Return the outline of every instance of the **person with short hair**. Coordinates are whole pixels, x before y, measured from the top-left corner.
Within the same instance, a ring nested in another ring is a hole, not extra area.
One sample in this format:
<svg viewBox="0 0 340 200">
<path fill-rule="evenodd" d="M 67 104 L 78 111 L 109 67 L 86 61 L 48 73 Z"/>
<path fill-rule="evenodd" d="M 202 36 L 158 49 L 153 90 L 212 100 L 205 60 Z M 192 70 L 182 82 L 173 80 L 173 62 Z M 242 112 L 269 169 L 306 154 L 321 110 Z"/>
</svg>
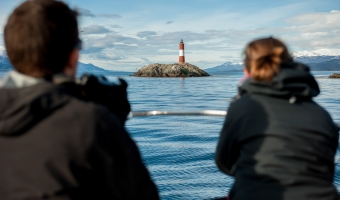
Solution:
<svg viewBox="0 0 340 200">
<path fill-rule="evenodd" d="M 5 45 L 9 59 L 15 69 L 0 80 L 0 199 L 4 200 L 11 199 L 153 199 L 159 199 L 157 188 L 151 179 L 148 171 L 142 161 L 138 148 L 125 129 L 122 121 L 104 105 L 80 98 L 74 82 L 81 45 L 78 28 L 77 13 L 61 1 L 53 0 L 29 0 L 24 2 L 13 11 L 9 17 L 4 30 Z M 68 80 L 68 84 L 58 84 L 53 81 L 56 76 Z"/>
<path fill-rule="evenodd" d="M 258 200 L 262 199 L 281 200 L 289 200 L 296 199 L 300 200 L 339 199 L 338 192 L 333 184 L 334 172 L 334 159 L 338 145 L 338 129 L 327 111 L 313 101 L 313 97 L 317 96 L 320 92 L 316 79 L 310 74 L 308 66 L 293 61 L 284 43 L 277 39 L 271 37 L 255 40 L 249 43 L 245 49 L 245 74 L 250 77 L 240 85 L 238 98 L 231 103 L 221 132 L 216 150 L 215 159 L 218 168 L 226 174 L 234 177 L 235 181 L 229 193 L 229 200 Z"/>
</svg>

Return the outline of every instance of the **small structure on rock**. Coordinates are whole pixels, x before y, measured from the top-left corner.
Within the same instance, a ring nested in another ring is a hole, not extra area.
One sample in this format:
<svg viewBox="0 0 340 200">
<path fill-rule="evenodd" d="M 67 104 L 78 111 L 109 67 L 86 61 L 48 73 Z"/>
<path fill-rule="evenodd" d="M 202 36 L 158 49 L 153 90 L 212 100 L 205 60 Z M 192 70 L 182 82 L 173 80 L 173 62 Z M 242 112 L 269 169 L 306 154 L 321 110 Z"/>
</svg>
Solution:
<svg viewBox="0 0 340 200">
<path fill-rule="evenodd" d="M 144 66 L 132 75 L 133 76 L 148 77 L 193 77 L 210 76 L 208 73 L 194 65 L 185 62 L 184 51 L 184 43 L 182 39 L 181 40 L 179 46 L 179 61 L 178 63 L 170 64 L 161 64 L 157 63 Z"/>
</svg>

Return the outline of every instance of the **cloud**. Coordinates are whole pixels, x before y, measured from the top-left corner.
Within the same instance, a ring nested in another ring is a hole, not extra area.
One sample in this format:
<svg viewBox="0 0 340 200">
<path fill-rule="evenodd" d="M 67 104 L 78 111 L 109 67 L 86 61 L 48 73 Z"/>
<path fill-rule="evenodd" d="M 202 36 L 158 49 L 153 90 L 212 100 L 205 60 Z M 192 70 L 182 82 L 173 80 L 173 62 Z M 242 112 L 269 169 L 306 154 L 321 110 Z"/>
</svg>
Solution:
<svg viewBox="0 0 340 200">
<path fill-rule="evenodd" d="M 146 41 L 150 44 L 159 45 L 172 45 L 176 44 L 177 45 L 180 41 L 182 39 L 186 42 L 204 41 L 208 41 L 210 40 L 226 38 L 228 35 L 227 36 L 227 31 L 223 30 L 210 30 L 202 32 L 182 31 L 169 32 L 163 33 L 159 33 L 152 31 L 145 31 L 137 33 L 137 36 L 141 38 L 146 38 L 150 40 Z"/>
<path fill-rule="evenodd" d="M 150 63 L 152 62 L 148 59 L 143 57 L 141 58 L 139 58 L 145 62 Z"/>
<path fill-rule="evenodd" d="M 117 19 L 122 18 L 122 16 L 117 14 L 98 14 L 98 17 L 102 17 L 109 18 Z"/>
<path fill-rule="evenodd" d="M 167 21 L 166 24 L 170 24 L 174 23 L 174 21 Z"/>
<path fill-rule="evenodd" d="M 323 29 L 333 29 L 335 28 L 340 29 L 340 25 L 339 21 L 340 17 L 340 11 L 336 10 L 332 10 L 334 11 L 326 12 L 310 13 L 296 16 L 291 18 L 289 18 L 286 20 L 289 24 L 293 24 L 297 26 L 296 28 L 302 28 L 304 32 L 305 31 L 319 31 Z"/>
<path fill-rule="evenodd" d="M 291 44 L 296 47 L 301 49 L 310 51 L 325 48 L 334 48 L 340 45 L 340 23 L 338 22 L 340 18 L 340 11 L 336 10 L 333 10 L 329 12 L 318 12 L 310 13 L 299 15 L 286 19 L 289 26 L 284 27 L 276 31 L 276 32 L 284 37 Z"/>
<path fill-rule="evenodd" d="M 84 27 L 80 30 L 84 33 L 82 34 L 103 34 L 112 32 L 112 31 L 108 29 L 103 26 L 95 25 L 89 25 L 91 26 Z"/>
<path fill-rule="evenodd" d="M 122 26 L 118 25 L 110 25 L 111 28 L 122 28 Z"/>
<path fill-rule="evenodd" d="M 81 53 L 84 54 L 91 54 L 100 52 L 106 48 L 110 47 L 109 46 L 108 44 L 106 47 L 100 46 L 86 46 L 84 49 L 83 48 Z M 113 45 L 110 46 L 113 47 Z"/>
<path fill-rule="evenodd" d="M 79 12 L 81 16 L 88 17 L 101 17 L 108 18 L 117 19 L 122 18 L 122 16 L 117 14 L 100 14 L 96 15 L 94 14 L 89 10 L 85 8 L 78 7 L 75 9 Z"/>
<path fill-rule="evenodd" d="M 333 55 L 335 56 L 340 55 L 340 49 L 319 49 L 313 52 L 318 53 L 322 55 Z"/>
<path fill-rule="evenodd" d="M 77 6 L 77 11 L 82 15 L 80 16 L 89 17 L 95 17 L 95 15 L 89 10 L 84 8 L 78 7 Z"/>
<path fill-rule="evenodd" d="M 113 53 L 103 52 L 99 52 L 101 53 L 94 54 L 90 57 L 94 58 L 107 60 L 111 60 L 116 61 L 123 60 L 124 58 L 124 56 L 115 54 Z"/>
<path fill-rule="evenodd" d="M 135 57 L 139 57 L 146 62 L 150 62 L 149 58 L 154 56 L 159 57 L 152 60 L 162 59 L 164 61 L 169 60 L 171 63 L 171 60 L 176 61 L 178 52 L 178 46 L 180 39 L 184 39 L 185 44 L 190 44 L 191 52 L 187 50 L 186 53 L 191 54 L 194 50 L 195 54 L 204 56 L 208 55 L 206 51 L 209 50 L 217 52 L 217 51 L 226 52 L 226 49 L 232 46 L 226 42 L 221 45 L 221 40 L 226 40 L 229 36 L 227 31 L 221 30 L 208 30 L 200 33 L 188 31 L 169 32 L 165 33 L 152 31 L 143 31 L 136 34 L 139 37 L 127 36 L 117 33 L 110 33 L 102 37 L 91 37 L 84 41 L 85 45 L 83 54 L 99 53 L 104 51 L 107 52 L 113 52 L 118 55 L 126 55 L 119 58 L 130 60 Z M 96 57 L 104 59 L 103 55 Z"/>
<path fill-rule="evenodd" d="M 84 40 L 85 47 L 82 53 L 87 54 L 100 52 L 104 50 L 110 49 L 114 47 L 117 49 L 131 49 L 136 48 L 138 41 L 137 39 L 131 37 L 127 37 L 122 35 L 120 35 L 114 32 L 106 34 L 104 37 L 90 37 L 85 39 L 87 40 Z"/>
<path fill-rule="evenodd" d="M 92 37 L 87 39 L 84 41 L 84 47 L 82 51 L 83 54 L 97 53 L 102 51 L 102 50 L 114 47 L 114 45 L 112 41 L 105 39 L 107 38 L 96 37 Z"/>
<path fill-rule="evenodd" d="M 141 38 L 142 38 L 155 35 L 158 33 L 154 31 L 140 31 L 142 32 L 138 32 L 136 35 Z"/>
<path fill-rule="evenodd" d="M 109 66 L 122 66 L 133 69 L 138 68 L 143 64 L 154 62 L 169 63 L 177 62 L 178 56 L 178 44 L 182 38 L 185 44 L 185 52 L 186 60 L 203 68 L 207 68 L 216 66 L 227 61 L 240 62 L 242 58 L 242 52 L 247 43 L 257 38 L 273 36 L 282 40 L 286 43 L 291 51 L 297 51 L 330 52 L 334 54 L 340 51 L 340 23 L 336 23 L 340 17 L 340 11 L 334 10 L 327 12 L 316 12 L 297 15 L 292 17 L 279 19 L 277 18 L 273 21 L 278 25 L 266 24 L 257 24 L 253 26 L 242 26 L 236 27 L 227 25 L 214 27 L 204 26 L 205 30 L 191 29 L 191 26 L 183 29 L 181 22 L 176 20 L 176 27 L 178 23 L 180 26 L 176 28 L 169 28 L 165 22 L 159 21 L 153 24 L 151 23 L 146 27 L 137 28 L 124 32 L 131 24 L 127 25 L 119 32 L 112 32 L 100 37 L 90 37 L 86 35 L 85 45 L 90 47 L 85 50 L 87 54 L 102 64 L 105 63 Z M 247 19 L 241 19 L 242 23 L 251 23 L 251 16 L 247 16 Z M 201 24 L 200 19 L 192 21 L 191 25 Z M 119 28 L 119 25 L 111 25 L 110 28 L 116 27 Z"/>
</svg>

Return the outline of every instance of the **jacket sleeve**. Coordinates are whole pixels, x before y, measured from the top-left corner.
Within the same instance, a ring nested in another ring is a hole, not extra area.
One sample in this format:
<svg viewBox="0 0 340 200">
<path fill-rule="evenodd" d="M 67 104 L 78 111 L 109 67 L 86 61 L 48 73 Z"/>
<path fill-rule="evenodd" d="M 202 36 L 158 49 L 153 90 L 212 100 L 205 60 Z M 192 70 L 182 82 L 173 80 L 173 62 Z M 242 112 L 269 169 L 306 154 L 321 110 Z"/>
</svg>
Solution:
<svg viewBox="0 0 340 200">
<path fill-rule="evenodd" d="M 102 109 L 102 110 L 97 119 L 98 126 L 96 132 L 96 141 L 89 153 L 89 162 L 95 172 L 96 181 L 98 185 L 96 187 L 103 192 L 105 199 L 147 199 L 151 200 L 155 199 L 159 199 L 157 188 L 151 179 L 150 175 L 143 162 L 138 148 L 125 129 L 122 123 L 107 109 Z"/>
<path fill-rule="evenodd" d="M 238 137 L 241 125 L 241 121 L 235 112 L 235 108 L 232 103 L 228 109 L 227 115 L 219 138 L 216 150 L 215 157 L 215 161 L 219 169 L 223 172 L 227 174 L 232 176 L 234 174 L 237 163 L 238 158 L 240 154 L 240 147 L 238 141 Z"/>
</svg>

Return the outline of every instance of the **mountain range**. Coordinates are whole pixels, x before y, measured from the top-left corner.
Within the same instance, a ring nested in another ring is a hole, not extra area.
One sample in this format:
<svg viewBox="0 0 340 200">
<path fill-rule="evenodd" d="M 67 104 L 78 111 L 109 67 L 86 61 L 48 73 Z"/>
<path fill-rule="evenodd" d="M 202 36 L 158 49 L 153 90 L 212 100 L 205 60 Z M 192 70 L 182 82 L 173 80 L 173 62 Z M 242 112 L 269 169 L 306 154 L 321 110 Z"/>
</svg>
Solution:
<svg viewBox="0 0 340 200">
<path fill-rule="evenodd" d="M 77 76 L 79 76 L 85 73 L 88 73 L 98 75 L 110 75 L 114 74 L 117 75 L 117 73 L 126 73 L 128 72 L 123 72 L 117 71 L 107 70 L 96 66 L 92 64 L 87 64 L 80 62 L 78 62 L 78 65 Z M 5 73 L 13 69 L 13 68 L 7 56 L 4 52 L 0 52 L 0 73 Z"/>
<path fill-rule="evenodd" d="M 323 55 L 315 53 L 293 53 L 294 60 L 308 65 L 312 71 L 340 71 L 340 56 Z M 99 75 L 111 75 L 119 73 L 126 74 L 131 74 L 130 72 L 126 72 L 107 70 L 96 66 L 92 64 L 86 64 L 79 61 L 78 66 L 77 76 L 80 76 L 81 74 L 88 73 Z M 243 63 L 226 62 L 222 64 L 211 68 L 203 69 L 208 73 L 212 74 L 230 72 L 241 72 L 243 69 Z M 11 70 L 12 68 L 11 64 L 6 54 L 0 51 L 0 73 L 4 73 Z"/>
<path fill-rule="evenodd" d="M 212 74 L 217 73 L 234 72 L 238 72 L 242 71 L 244 67 L 242 63 L 227 62 L 220 65 L 211 68 L 205 69 L 204 69 L 207 73 L 211 73 Z"/>
<path fill-rule="evenodd" d="M 340 71 L 340 56 L 323 55 L 315 53 L 311 52 L 313 53 L 294 53 L 292 54 L 295 61 L 303 63 L 309 66 L 311 70 L 316 71 Z M 239 72 L 243 70 L 243 63 L 226 62 L 220 65 L 211 68 L 205 69 L 205 71 L 212 74 L 216 73 L 233 72 Z"/>
</svg>

